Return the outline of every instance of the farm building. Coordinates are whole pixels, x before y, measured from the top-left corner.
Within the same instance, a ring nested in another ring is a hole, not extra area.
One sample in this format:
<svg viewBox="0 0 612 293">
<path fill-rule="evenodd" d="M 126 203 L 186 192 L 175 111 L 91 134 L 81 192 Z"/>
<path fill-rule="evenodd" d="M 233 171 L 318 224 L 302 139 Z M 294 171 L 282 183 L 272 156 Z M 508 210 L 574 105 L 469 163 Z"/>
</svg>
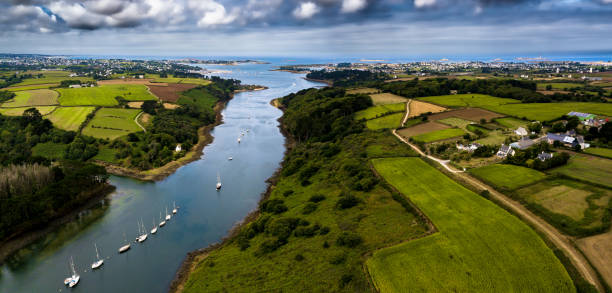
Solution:
<svg viewBox="0 0 612 293">
<path fill-rule="evenodd" d="M 182 148 L 180 144 L 177 144 L 175 150 L 175 152 L 181 152 L 182 150 Z"/>
<path fill-rule="evenodd" d="M 596 115 L 588 113 L 576 112 L 572 111 L 567 114 L 567 116 L 574 116 L 578 117 L 580 121 L 584 121 L 589 119 L 593 119 L 597 116 Z"/>
<path fill-rule="evenodd" d="M 585 142 L 583 136 L 574 136 L 566 134 L 547 133 L 546 138 L 549 144 L 554 144 L 555 140 L 559 142 L 563 145 L 569 147 L 575 147 L 580 144 L 581 149 L 585 149 L 589 147 L 590 145 L 591 144 Z"/>
<path fill-rule="evenodd" d="M 542 152 L 541 154 L 538 154 L 537 159 L 541 161 L 544 161 L 552 158 L 553 156 L 553 154 L 551 153 Z"/>
<path fill-rule="evenodd" d="M 510 146 L 503 144 L 502 144 L 497 154 L 498 157 L 504 158 L 508 156 L 512 156 L 516 153 L 515 152 Z"/>
<path fill-rule="evenodd" d="M 523 127 L 520 127 L 515 130 L 515 134 L 519 135 L 520 136 L 524 136 L 528 135 L 528 134 L 527 130 Z"/>
<path fill-rule="evenodd" d="M 527 138 L 524 138 L 520 140 L 520 141 L 512 143 L 509 145 L 513 148 L 523 150 L 528 148 L 535 144 L 535 141 Z"/>
<path fill-rule="evenodd" d="M 74 85 L 69 85 L 69 88 L 81 88 L 81 85 L 79 84 L 72 84 Z"/>
</svg>

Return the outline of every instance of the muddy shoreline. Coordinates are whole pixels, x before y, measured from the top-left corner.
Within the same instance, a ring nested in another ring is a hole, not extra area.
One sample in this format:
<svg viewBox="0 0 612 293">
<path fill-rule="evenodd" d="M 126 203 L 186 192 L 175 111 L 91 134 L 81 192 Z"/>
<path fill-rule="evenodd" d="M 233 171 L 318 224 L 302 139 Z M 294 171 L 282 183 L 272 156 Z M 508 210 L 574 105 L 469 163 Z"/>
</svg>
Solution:
<svg viewBox="0 0 612 293">
<path fill-rule="evenodd" d="M 11 255 L 20 249 L 40 239 L 50 232 L 67 223 L 72 221 L 83 211 L 98 203 L 104 198 L 106 197 L 115 190 L 115 186 L 108 184 L 106 184 L 93 191 L 91 198 L 87 199 L 84 204 L 81 205 L 67 214 L 54 219 L 50 221 L 45 225 L 36 229 L 27 231 L 13 236 L 10 238 L 0 243 L 0 265 L 3 264 L 7 257 Z"/>
</svg>

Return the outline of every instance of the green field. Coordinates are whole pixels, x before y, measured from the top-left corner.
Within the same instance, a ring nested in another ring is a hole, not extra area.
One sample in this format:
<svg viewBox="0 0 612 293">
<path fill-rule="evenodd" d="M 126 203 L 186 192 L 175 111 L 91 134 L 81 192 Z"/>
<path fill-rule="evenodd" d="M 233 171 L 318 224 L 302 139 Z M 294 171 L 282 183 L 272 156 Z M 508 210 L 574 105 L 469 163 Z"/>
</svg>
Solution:
<svg viewBox="0 0 612 293">
<path fill-rule="evenodd" d="M 554 90 L 569 90 L 573 88 L 580 88 L 584 87 L 584 84 L 574 83 L 538 83 L 537 85 L 537 89 L 540 90 L 546 90 L 547 85 L 551 85 L 553 91 Z"/>
<path fill-rule="evenodd" d="M 210 80 L 194 78 L 181 78 L 169 77 L 167 78 L 156 78 L 152 81 L 158 83 L 183 83 L 188 84 L 207 85 L 211 83 L 211 81 Z"/>
<path fill-rule="evenodd" d="M 499 190 L 513 190 L 536 182 L 546 178 L 546 174 L 526 167 L 504 164 L 495 164 L 474 169 L 470 169 L 470 173 Z"/>
<path fill-rule="evenodd" d="M 515 129 L 519 127 L 525 127 L 525 129 L 528 123 L 527 121 L 514 118 L 510 117 L 507 117 L 503 118 L 498 118 L 494 121 L 506 128 L 513 129 Z"/>
<path fill-rule="evenodd" d="M 466 132 L 461 129 L 457 128 L 447 128 L 449 129 L 444 129 L 426 133 L 410 137 L 414 140 L 426 143 L 447 139 L 464 135 Z"/>
<path fill-rule="evenodd" d="M 100 148 L 97 155 L 92 158 L 94 160 L 98 160 L 113 163 L 118 163 L 118 159 L 114 155 L 118 153 L 118 150 L 106 147 L 101 147 L 103 148 Z"/>
<path fill-rule="evenodd" d="M 612 188 L 612 178 L 611 174 L 612 166 L 612 160 L 593 156 L 579 155 L 573 155 L 566 165 L 553 169 L 552 172 L 557 173 L 579 180 L 594 183 Z"/>
<path fill-rule="evenodd" d="M 39 106 L 37 107 L 30 107 L 8 108 L 0 108 L 0 114 L 10 116 L 21 116 L 25 110 L 32 108 L 36 108 L 41 114 L 42 115 L 46 115 L 55 110 L 56 106 Z"/>
<path fill-rule="evenodd" d="M 497 145 L 497 146 L 505 142 L 505 141 L 508 136 L 504 134 L 501 130 L 494 130 L 492 131 L 486 132 L 486 137 L 476 140 L 476 142 L 485 145 Z"/>
<path fill-rule="evenodd" d="M 575 102 L 555 103 L 521 103 L 517 100 L 492 97 L 487 95 L 471 94 L 465 94 L 461 95 L 435 96 L 420 98 L 421 100 L 445 106 L 466 107 L 477 107 L 503 114 L 522 118 L 524 117 L 530 120 L 547 121 L 556 119 L 572 111 L 584 112 L 608 116 L 612 116 L 612 103 Z"/>
<path fill-rule="evenodd" d="M 59 84 L 62 80 L 68 80 L 93 81 L 93 79 L 88 77 L 68 77 L 72 72 L 64 71 L 36 71 L 34 72 L 28 71 L 27 74 L 31 74 L 36 75 L 40 73 L 44 75 L 42 78 L 32 78 L 23 80 L 22 82 L 12 86 L 22 86 L 44 84 Z"/>
<path fill-rule="evenodd" d="M 135 118 L 141 111 L 140 109 L 128 109 L 106 108 L 102 108 L 96 112 L 94 117 L 83 130 L 83 134 L 98 138 L 103 138 L 114 139 L 126 135 L 130 133 L 142 131 L 142 129 L 138 126 L 134 120 Z"/>
<path fill-rule="evenodd" d="M 601 148 L 591 147 L 593 148 L 588 148 L 583 151 L 586 153 L 591 154 L 612 159 L 612 149 L 605 148 Z"/>
<path fill-rule="evenodd" d="M 63 159 L 64 153 L 68 146 L 67 144 L 58 143 L 50 142 L 44 143 L 39 143 L 32 148 L 32 156 L 39 156 L 44 157 L 50 159 Z"/>
<path fill-rule="evenodd" d="M 59 103 L 63 106 L 94 105 L 99 106 L 112 106 L 119 105 L 115 97 L 120 96 L 129 101 L 157 100 L 147 89 L 145 85 L 104 85 L 104 86 L 81 88 L 65 88 L 57 89 L 60 93 Z"/>
<path fill-rule="evenodd" d="M 25 86 L 11 87 L 3 89 L 4 90 L 12 91 L 13 92 L 29 90 L 44 89 L 50 89 L 48 88 L 59 86 L 59 84 L 47 84 L 43 85 L 33 85 Z"/>
<path fill-rule="evenodd" d="M 366 121 L 366 125 L 368 129 L 374 130 L 383 129 L 394 129 L 400 127 L 402 120 L 405 115 L 404 113 L 397 113 Z"/>
<path fill-rule="evenodd" d="M 87 115 L 91 113 L 95 108 L 93 107 L 59 107 L 46 117 L 52 122 L 55 127 L 66 130 L 73 131 L 77 131 L 83 122 L 85 122 Z"/>
<path fill-rule="evenodd" d="M 391 113 L 405 112 L 406 108 L 406 103 L 397 103 L 395 104 L 377 105 L 355 113 L 355 119 L 359 120 L 364 119 L 368 120 L 376 118 Z"/>
<path fill-rule="evenodd" d="M 57 104 L 57 98 L 59 95 L 56 91 L 45 89 L 38 90 L 20 91 L 15 93 L 15 97 L 11 100 L 2 104 L 2 107 L 14 107 L 37 106 L 42 106 L 53 105 Z"/>
<path fill-rule="evenodd" d="M 473 124 L 474 124 L 474 122 L 455 117 L 451 117 L 449 118 L 441 119 L 436 121 L 436 122 L 459 128 L 463 130 L 467 130 L 468 125 Z"/>
<path fill-rule="evenodd" d="M 201 109 L 214 109 L 214 107 L 218 101 L 218 99 L 207 91 L 205 90 L 192 89 L 182 93 L 180 98 L 177 100 L 177 104 L 184 105 L 193 105 L 198 107 Z"/>
<path fill-rule="evenodd" d="M 574 286 L 563 266 L 537 234 L 518 219 L 489 201 L 466 189 L 418 158 L 373 159 L 373 166 L 387 181 L 410 199 L 432 221 L 439 231 L 432 235 L 377 251 L 365 263 L 378 292 L 565 292 L 575 292 Z"/>
</svg>

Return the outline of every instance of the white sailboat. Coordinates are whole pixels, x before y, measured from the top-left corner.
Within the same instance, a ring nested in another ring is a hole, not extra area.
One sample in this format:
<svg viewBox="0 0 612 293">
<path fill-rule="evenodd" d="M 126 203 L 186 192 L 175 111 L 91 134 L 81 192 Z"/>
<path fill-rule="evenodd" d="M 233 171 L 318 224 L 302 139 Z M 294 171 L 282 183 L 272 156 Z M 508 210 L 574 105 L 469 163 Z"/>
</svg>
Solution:
<svg viewBox="0 0 612 293">
<path fill-rule="evenodd" d="M 177 213 L 177 209 L 174 201 L 173 203 L 173 208 L 172 213 L 175 214 Z"/>
<path fill-rule="evenodd" d="M 72 256 L 70 260 L 71 271 L 72 275 L 64 280 L 64 284 L 70 287 L 71 288 L 77 285 L 80 279 L 80 277 L 76 272 Z"/>
<path fill-rule="evenodd" d="M 152 233 L 150 234 L 156 234 L 156 233 L 158 229 L 158 228 L 155 224 L 155 219 L 153 222 L 153 227 L 150 232 Z"/>
<path fill-rule="evenodd" d="M 238 138 L 237 141 L 239 144 L 241 142 L 241 138 Z"/>
<path fill-rule="evenodd" d="M 136 240 L 137 240 L 137 242 L 141 243 L 145 241 L 147 239 L 148 235 L 146 232 L 146 230 L 143 223 L 139 223 L 139 235 Z"/>
<path fill-rule="evenodd" d="M 229 155 L 228 160 L 232 161 L 230 160 L 233 160 L 233 158 L 234 157 L 230 156 Z"/>
<path fill-rule="evenodd" d="M 164 221 L 161 215 L 161 211 L 160 213 L 160 218 L 161 222 L 159 223 L 159 227 L 163 227 L 166 223 L 165 219 Z"/>
<path fill-rule="evenodd" d="M 98 246 L 94 243 L 95 248 L 96 252 L 96 257 L 97 261 L 93 262 L 91 266 L 92 269 L 96 269 L 103 265 L 104 261 L 104 260 L 100 258 L 99 253 L 97 247 Z"/>
<path fill-rule="evenodd" d="M 222 186 L 222 185 L 219 173 L 217 173 L 217 179 L 216 190 L 220 190 Z"/>
<path fill-rule="evenodd" d="M 121 253 L 125 252 L 129 250 L 131 246 L 131 244 L 127 242 L 125 235 L 125 232 L 124 234 L 124 241 L 125 245 L 124 245 L 119 248 L 118 252 Z"/>
<path fill-rule="evenodd" d="M 167 206 L 166 208 L 166 215 L 165 220 L 168 221 L 171 219 L 171 216 L 168 212 Z"/>
</svg>

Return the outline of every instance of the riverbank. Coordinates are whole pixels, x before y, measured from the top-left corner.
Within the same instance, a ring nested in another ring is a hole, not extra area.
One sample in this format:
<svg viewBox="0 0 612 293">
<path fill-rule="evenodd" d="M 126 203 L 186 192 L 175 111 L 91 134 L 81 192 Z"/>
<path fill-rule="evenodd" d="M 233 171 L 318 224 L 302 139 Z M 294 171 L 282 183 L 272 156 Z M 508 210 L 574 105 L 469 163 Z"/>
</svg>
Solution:
<svg viewBox="0 0 612 293">
<path fill-rule="evenodd" d="M 304 77 L 302 78 L 308 81 L 323 83 L 327 84 L 327 86 L 332 87 L 333 85 L 334 84 L 330 81 L 326 80 L 315 79 Z"/>
<path fill-rule="evenodd" d="M 222 111 L 226 106 L 229 101 L 219 102 L 215 106 L 215 112 L 216 116 L 215 123 L 204 126 L 198 129 L 198 143 L 188 152 L 184 156 L 161 167 L 144 171 L 126 167 L 102 161 L 95 161 L 95 163 L 105 167 L 108 173 L 119 176 L 128 177 L 144 181 L 160 181 L 172 174 L 181 167 L 197 160 L 203 155 L 204 148 L 213 141 L 214 137 L 210 133 L 215 127 L 223 123 Z"/>
<path fill-rule="evenodd" d="M 21 232 L 12 236 L 8 239 L 1 242 L 0 245 L 0 265 L 3 264 L 7 257 L 24 247 L 38 240 L 63 225 L 72 221 L 83 211 L 90 208 L 115 190 L 114 186 L 109 184 L 105 184 L 90 192 L 90 195 L 86 201 L 77 208 L 71 211 L 65 215 L 55 219 L 46 224 L 44 228 L 40 228 L 33 230 Z"/>
</svg>

